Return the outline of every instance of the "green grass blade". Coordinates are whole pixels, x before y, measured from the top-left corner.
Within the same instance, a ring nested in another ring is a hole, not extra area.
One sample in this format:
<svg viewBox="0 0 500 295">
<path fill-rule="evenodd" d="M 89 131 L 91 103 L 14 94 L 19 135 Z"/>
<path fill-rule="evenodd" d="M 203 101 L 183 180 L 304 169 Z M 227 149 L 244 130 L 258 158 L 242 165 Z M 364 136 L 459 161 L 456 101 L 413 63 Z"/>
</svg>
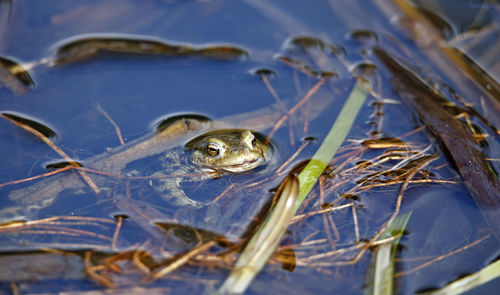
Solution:
<svg viewBox="0 0 500 295">
<path fill-rule="evenodd" d="M 461 294 L 487 283 L 494 279 L 498 279 L 500 276 L 500 260 L 499 260 L 487 266 L 475 273 L 461 278 L 457 280 L 438 290 L 421 293 L 417 294 L 436 295 L 444 295 Z"/>
<path fill-rule="evenodd" d="M 349 132 L 359 112 L 367 97 L 367 92 L 361 82 L 357 82 L 354 87 L 331 129 L 315 154 L 308 164 L 298 176 L 300 185 L 299 200 L 297 207 L 298 208 L 309 193 L 328 164 L 335 154 Z"/>
<path fill-rule="evenodd" d="M 367 294 L 380 295 L 392 295 L 394 292 L 394 280 L 395 258 L 397 248 L 400 238 L 398 238 L 390 242 L 388 242 L 378 246 L 373 252 L 374 261 L 373 270 L 373 276 L 369 275 L 367 285 L 369 286 Z M 386 229 L 379 238 L 379 240 L 392 237 L 397 235 L 401 235 L 404 231 L 411 215 L 411 212 L 396 217 L 390 225 Z"/>
<path fill-rule="evenodd" d="M 357 116 L 367 97 L 367 92 L 361 82 L 357 82 L 354 87 L 336 120 L 320 147 L 308 164 L 298 176 L 298 181 L 293 177 L 286 183 L 279 201 L 265 222 L 261 225 L 240 256 L 231 273 L 217 292 L 221 294 L 237 294 L 244 293 L 253 279 L 260 271 L 276 248 L 291 220 L 300 206 L 315 184 L 335 154 L 349 132 Z"/>
</svg>

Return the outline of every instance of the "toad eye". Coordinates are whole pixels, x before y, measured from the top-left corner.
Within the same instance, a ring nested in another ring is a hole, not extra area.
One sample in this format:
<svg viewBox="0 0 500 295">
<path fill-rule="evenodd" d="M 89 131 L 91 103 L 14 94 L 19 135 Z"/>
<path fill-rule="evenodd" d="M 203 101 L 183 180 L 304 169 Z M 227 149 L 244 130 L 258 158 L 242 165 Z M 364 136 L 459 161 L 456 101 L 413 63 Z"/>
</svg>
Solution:
<svg viewBox="0 0 500 295">
<path fill-rule="evenodd" d="M 212 157 L 215 157 L 219 155 L 220 151 L 220 146 L 218 144 L 214 143 L 209 143 L 207 146 L 207 154 Z"/>
<path fill-rule="evenodd" d="M 253 148 L 255 148 L 256 144 L 256 138 L 254 137 L 251 142 Z"/>
</svg>

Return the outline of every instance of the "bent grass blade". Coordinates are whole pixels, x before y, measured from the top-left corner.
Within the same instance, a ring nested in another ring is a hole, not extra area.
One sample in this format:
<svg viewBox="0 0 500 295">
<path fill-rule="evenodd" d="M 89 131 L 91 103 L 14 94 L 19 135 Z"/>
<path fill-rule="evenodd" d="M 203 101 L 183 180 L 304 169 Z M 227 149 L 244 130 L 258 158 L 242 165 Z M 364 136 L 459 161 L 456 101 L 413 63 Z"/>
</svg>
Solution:
<svg viewBox="0 0 500 295">
<path fill-rule="evenodd" d="M 376 247 L 373 252 L 374 258 L 372 263 L 374 270 L 367 278 L 367 284 L 369 287 L 367 294 L 380 295 L 392 295 L 394 292 L 394 281 L 395 259 L 398 244 L 401 237 L 411 216 L 412 212 L 408 212 L 395 218 L 380 236 L 378 240 L 384 240 L 395 236 L 395 239 L 391 240 Z"/>
<path fill-rule="evenodd" d="M 237 294 L 244 293 L 254 278 L 260 271 L 276 248 L 297 210 L 310 192 L 346 137 L 367 97 L 369 86 L 358 81 L 353 88 L 348 98 L 336 120 L 323 142 L 308 164 L 297 177 L 293 175 L 286 179 L 280 200 L 267 219 L 260 227 L 245 248 L 229 276 L 217 292 L 224 294 Z"/>
</svg>

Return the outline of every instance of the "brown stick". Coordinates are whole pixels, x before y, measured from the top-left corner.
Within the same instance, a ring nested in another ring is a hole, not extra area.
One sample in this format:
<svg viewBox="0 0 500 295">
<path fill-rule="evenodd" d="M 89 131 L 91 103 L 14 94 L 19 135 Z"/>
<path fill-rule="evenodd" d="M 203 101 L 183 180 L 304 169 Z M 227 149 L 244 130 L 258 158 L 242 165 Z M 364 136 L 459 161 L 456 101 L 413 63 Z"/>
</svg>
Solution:
<svg viewBox="0 0 500 295">
<path fill-rule="evenodd" d="M 167 275 L 180 267 L 188 262 L 189 259 L 202 252 L 206 251 L 215 245 L 215 241 L 210 241 L 195 247 L 173 262 L 166 266 L 153 273 L 151 279 L 156 280 Z"/>
</svg>

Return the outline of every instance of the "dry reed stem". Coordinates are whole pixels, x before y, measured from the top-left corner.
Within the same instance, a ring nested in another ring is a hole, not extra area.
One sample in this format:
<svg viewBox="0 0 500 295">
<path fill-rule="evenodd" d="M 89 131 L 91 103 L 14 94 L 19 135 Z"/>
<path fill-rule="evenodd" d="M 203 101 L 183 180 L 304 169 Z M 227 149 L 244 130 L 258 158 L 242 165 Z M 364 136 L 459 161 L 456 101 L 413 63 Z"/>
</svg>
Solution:
<svg viewBox="0 0 500 295">
<path fill-rule="evenodd" d="M 159 279 L 169 274 L 180 267 L 187 263 L 189 259 L 202 252 L 206 251 L 215 245 L 215 241 L 209 241 L 193 248 L 189 251 L 168 265 L 156 271 L 154 271 L 150 277 L 150 279 L 155 280 Z"/>
<path fill-rule="evenodd" d="M 279 96 L 275 90 L 270 83 L 269 80 L 266 75 L 261 75 L 262 80 L 269 91 L 275 100 L 278 105 L 279 109 L 284 113 L 286 113 L 288 112 L 285 106 L 281 100 Z"/>
<path fill-rule="evenodd" d="M 309 217 L 320 214 L 330 212 L 347 208 L 353 206 L 352 202 L 348 204 L 345 204 L 340 206 L 332 207 L 306 213 L 294 216 L 294 217 L 290 223 L 291 224 L 295 223 L 303 219 L 309 218 Z"/>
<path fill-rule="evenodd" d="M 217 202 L 232 189 L 237 185 L 234 183 L 230 185 L 222 192 L 213 200 L 209 203 L 215 203 Z"/>
<path fill-rule="evenodd" d="M 144 252 L 140 251 L 134 251 L 132 258 L 132 260 L 135 266 L 145 274 L 147 275 L 151 272 L 150 268 L 145 265 L 141 260 L 139 256 L 142 254 L 144 254 Z"/>
<path fill-rule="evenodd" d="M 371 184 L 364 186 L 358 187 L 358 191 L 356 192 L 364 192 L 369 190 L 373 188 L 390 186 L 393 185 L 399 184 L 405 182 L 402 180 L 396 180 L 394 181 L 390 181 L 383 183 L 379 183 Z M 408 183 L 413 184 L 430 183 L 449 184 L 456 184 L 459 182 L 457 181 L 448 180 L 428 179 L 421 179 L 419 180 L 413 180 Z"/>
<path fill-rule="evenodd" d="M 112 249 L 116 249 L 116 245 L 119 233 L 122 226 L 123 221 L 123 217 L 122 216 L 118 216 L 117 219 L 118 219 L 117 222 L 114 234 L 113 233 L 112 246 L 111 244 Z"/>
<path fill-rule="evenodd" d="M 266 75 L 261 75 L 262 80 L 264 83 L 266 87 L 271 94 L 275 100 L 279 108 L 282 112 L 282 113 L 287 115 L 288 111 L 276 92 L 270 83 L 269 80 Z M 294 146 L 294 142 L 293 125 L 292 123 L 289 119 L 288 123 L 290 140 L 290 144 Z"/>
<path fill-rule="evenodd" d="M 353 259 L 352 262 L 357 262 L 368 248 L 374 245 L 374 243 L 386 229 L 394 220 L 397 216 L 399 212 L 403 197 L 405 191 L 410 181 L 415 175 L 418 171 L 437 158 L 430 158 L 428 159 L 412 169 L 407 175 L 405 180 L 401 186 L 396 200 L 396 204 L 395 209 L 393 213 L 389 219 L 370 240 Z"/>
<path fill-rule="evenodd" d="M 101 275 L 96 272 L 96 269 L 99 269 L 99 267 L 95 267 L 91 265 L 90 259 L 92 254 L 92 251 L 87 251 L 84 258 L 85 270 L 86 273 L 90 278 L 91 279 L 98 284 L 108 288 L 112 288 L 116 285 L 109 279 Z"/>
<path fill-rule="evenodd" d="M 275 171 L 275 175 L 279 174 L 285 168 L 301 153 L 310 142 L 309 140 L 305 140 L 301 145 L 290 158 L 286 161 Z"/>
<path fill-rule="evenodd" d="M 56 216 L 32 221 L 17 221 L 0 224 L 0 230 L 4 229 L 19 228 L 24 228 L 38 225 L 46 223 L 46 224 L 50 224 L 58 220 L 74 220 L 83 221 L 89 224 L 95 224 L 95 222 L 110 223 L 114 223 L 116 222 L 110 219 L 93 217 L 73 216 Z M 77 225 L 81 225 L 78 222 Z"/>
<path fill-rule="evenodd" d="M 54 234 L 58 234 L 59 231 L 63 234 L 78 236 L 82 236 L 85 235 L 87 236 L 99 238 L 104 240 L 111 241 L 112 239 L 106 236 L 89 231 L 82 230 L 64 227 L 57 227 L 42 225 L 37 225 L 36 228 L 44 229 L 48 229 L 50 231 L 42 230 L 38 231 L 33 229 L 34 234 L 35 233 L 46 234 L 46 233 L 51 232 Z"/>
<path fill-rule="evenodd" d="M 293 108 L 288 111 L 288 113 L 282 116 L 275 125 L 269 134 L 266 141 L 269 142 L 272 137 L 273 137 L 275 133 L 290 116 L 292 115 L 303 105 L 315 94 L 324 83 L 326 80 L 322 78 L 311 88 L 309 90 L 306 94 Z"/>
<path fill-rule="evenodd" d="M 12 282 L 9 284 L 11 291 L 12 295 L 20 295 L 21 293 L 19 289 L 18 283 L 16 282 Z"/>
<path fill-rule="evenodd" d="M 298 259 L 297 265 L 312 266 L 311 262 L 330 258 L 330 259 L 359 249 L 358 253 L 348 260 L 344 261 L 330 262 L 314 263 L 314 266 L 331 266 L 335 265 L 339 266 L 344 265 L 351 265 L 357 263 L 369 247 L 394 239 L 396 237 L 392 237 L 388 239 L 377 241 L 378 237 L 384 232 L 387 227 L 399 213 L 403 195 L 408 185 L 417 172 L 435 159 L 436 158 L 430 158 L 425 161 L 422 161 L 419 165 L 414 167 L 407 174 L 403 183 L 400 188 L 396 201 L 395 208 L 391 216 L 371 239 L 366 243 L 359 243 L 352 246 L 314 255 L 304 258 Z M 359 230 L 357 224 L 357 214 L 353 204 L 349 204 L 342 206 L 343 209 L 351 206 L 355 227 L 355 232 L 356 240 L 359 240 Z M 302 218 L 312 216 L 310 213 L 305 213 Z M 328 208 L 322 210 L 330 210 L 340 208 L 340 206 L 336 208 Z M 318 211 L 314 214 L 319 214 Z M 295 217 L 299 218 L 299 216 Z"/>
<path fill-rule="evenodd" d="M 66 167 L 42 174 L 31 177 L 5 183 L 0 184 L 0 187 L 22 183 L 35 180 L 41 178 L 47 177 L 50 176 L 75 168 L 74 166 L 66 166 Z"/>
</svg>

